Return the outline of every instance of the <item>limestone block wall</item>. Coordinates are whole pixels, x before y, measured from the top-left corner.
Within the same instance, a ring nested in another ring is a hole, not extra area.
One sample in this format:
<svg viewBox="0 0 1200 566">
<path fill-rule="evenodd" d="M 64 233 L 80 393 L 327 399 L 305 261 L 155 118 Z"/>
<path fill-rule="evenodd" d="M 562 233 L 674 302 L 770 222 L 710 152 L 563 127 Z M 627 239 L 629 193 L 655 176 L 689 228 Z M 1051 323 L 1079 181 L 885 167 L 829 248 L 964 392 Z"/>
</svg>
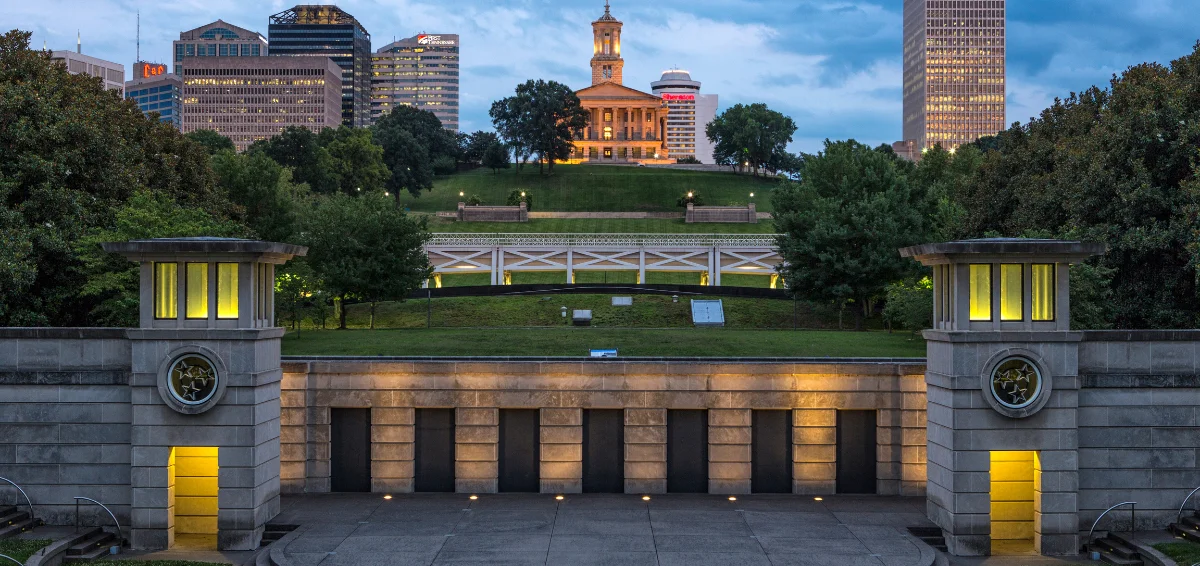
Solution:
<svg viewBox="0 0 1200 566">
<path fill-rule="evenodd" d="M 1138 529 L 1160 529 L 1173 521 L 1185 495 L 1200 484 L 1198 452 L 1200 448 L 1200 426 L 1200 331 L 1106 331 L 1085 333 L 1079 358 L 1082 386 L 1079 399 L 1079 469 L 1078 486 L 1080 530 L 1088 529 L 1102 510 L 1122 501 L 1136 501 Z M 1109 514 L 1098 528 L 1128 529 L 1130 512 L 1125 507 Z"/>
<path fill-rule="evenodd" d="M 0 328 L 0 475 L 19 483 L 35 505 L 35 516 L 51 524 L 74 524 L 75 516 L 74 496 L 90 497 L 106 503 L 124 525 L 129 525 L 131 496 L 130 485 L 130 432 L 131 418 L 129 376 L 131 351 L 123 329 Z M 91 526 L 112 523 L 99 506 L 80 506 L 81 521 Z M 17 491 L 3 483 L 0 487 L 0 504 L 25 504 Z"/>
<path fill-rule="evenodd" d="M 370 407 L 373 417 L 374 489 L 399 492 L 411 490 L 412 450 L 411 409 L 455 407 L 456 490 L 487 494 L 497 489 L 498 457 L 498 412 L 500 408 L 541 409 L 541 488 L 544 492 L 573 493 L 582 487 L 582 409 L 624 409 L 625 429 L 624 468 L 627 493 L 663 493 L 666 489 L 666 415 L 668 409 L 709 409 L 710 490 L 715 493 L 747 493 L 750 488 L 751 410 L 756 409 L 794 410 L 794 484 L 796 493 L 833 493 L 836 476 L 836 410 L 877 410 L 877 492 L 884 494 L 923 495 L 925 487 L 923 364 L 885 360 L 848 360 L 840 363 L 734 360 L 537 360 L 488 361 L 472 359 L 291 359 L 284 360 L 281 460 L 282 483 L 288 490 L 329 491 L 329 407 Z"/>
</svg>

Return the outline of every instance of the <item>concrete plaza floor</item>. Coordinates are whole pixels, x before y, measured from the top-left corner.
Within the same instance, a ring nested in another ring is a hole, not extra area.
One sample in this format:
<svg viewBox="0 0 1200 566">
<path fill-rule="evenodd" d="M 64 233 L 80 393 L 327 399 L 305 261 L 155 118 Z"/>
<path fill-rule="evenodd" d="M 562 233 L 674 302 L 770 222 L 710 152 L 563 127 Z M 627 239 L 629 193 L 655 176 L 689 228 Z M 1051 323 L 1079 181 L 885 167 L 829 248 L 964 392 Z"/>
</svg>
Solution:
<svg viewBox="0 0 1200 566">
<path fill-rule="evenodd" d="M 906 527 L 930 524 L 924 516 L 925 498 L 826 496 L 821 502 L 805 496 L 739 496 L 735 502 L 716 495 L 655 495 L 648 502 L 636 495 L 567 495 L 560 502 L 552 495 L 481 495 L 475 501 L 462 494 L 397 495 L 386 501 L 381 494 L 314 494 L 282 497 L 281 514 L 272 522 L 302 525 L 284 541 L 283 555 L 293 566 L 476 564 L 528 565 L 683 565 L 928 566 L 936 556 L 933 550 L 908 534 Z"/>
</svg>

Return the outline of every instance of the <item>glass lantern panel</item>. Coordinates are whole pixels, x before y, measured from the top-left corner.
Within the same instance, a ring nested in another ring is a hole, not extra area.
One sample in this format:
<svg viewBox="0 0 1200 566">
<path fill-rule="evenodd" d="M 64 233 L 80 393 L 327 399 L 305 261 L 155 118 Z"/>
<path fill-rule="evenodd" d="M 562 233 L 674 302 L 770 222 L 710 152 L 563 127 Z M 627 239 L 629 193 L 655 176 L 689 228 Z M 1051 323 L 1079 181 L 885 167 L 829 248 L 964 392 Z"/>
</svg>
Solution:
<svg viewBox="0 0 1200 566">
<path fill-rule="evenodd" d="M 991 264 L 971 264 L 970 269 L 970 321 L 992 321 L 991 288 Z"/>
<path fill-rule="evenodd" d="M 175 263 L 153 263 L 154 277 L 154 295 L 155 319 L 177 319 L 178 291 L 177 276 L 179 266 Z"/>
<path fill-rule="evenodd" d="M 206 319 L 208 315 L 208 263 L 186 263 L 186 299 L 187 319 Z"/>
<path fill-rule="evenodd" d="M 1032 268 L 1032 317 L 1034 321 L 1055 321 L 1055 266 L 1051 264 L 1034 264 Z"/>
<path fill-rule="evenodd" d="M 1023 321 L 1023 264 L 1002 264 L 1000 285 L 1001 321 Z"/>
<path fill-rule="evenodd" d="M 218 263 L 217 284 L 217 317 L 221 319 L 237 319 L 239 314 L 238 295 L 238 263 Z"/>
</svg>

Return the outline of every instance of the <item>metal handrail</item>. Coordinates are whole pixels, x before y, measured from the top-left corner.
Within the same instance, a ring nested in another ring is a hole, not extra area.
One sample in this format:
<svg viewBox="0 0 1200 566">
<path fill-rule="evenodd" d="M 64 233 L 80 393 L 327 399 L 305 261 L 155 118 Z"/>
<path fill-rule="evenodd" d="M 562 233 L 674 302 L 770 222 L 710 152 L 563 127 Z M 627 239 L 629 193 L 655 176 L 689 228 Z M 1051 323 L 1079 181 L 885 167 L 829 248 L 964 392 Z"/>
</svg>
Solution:
<svg viewBox="0 0 1200 566">
<path fill-rule="evenodd" d="M 121 540 L 122 546 L 124 542 L 123 531 L 117 519 L 110 509 L 102 503 L 96 500 L 90 498 L 79 496 L 74 497 L 76 507 L 75 514 L 75 526 L 77 531 L 79 527 L 79 500 L 85 500 L 100 506 L 108 513 L 115 523 L 117 530 L 117 535 Z"/>
<path fill-rule="evenodd" d="M 1088 540 L 1089 543 L 1094 542 L 1093 537 L 1094 530 L 1104 516 L 1112 510 L 1125 505 L 1131 505 L 1131 533 L 1136 531 L 1136 502 L 1128 501 L 1126 502 L 1119 503 L 1105 510 L 1095 521 L 1089 531 Z"/>
<path fill-rule="evenodd" d="M 11 561 L 15 563 L 19 566 L 23 566 L 23 563 L 10 556 L 2 554 L 0 554 L 0 558 L 3 558 Z"/>
<path fill-rule="evenodd" d="M 1179 510 L 1177 514 L 1176 523 L 1178 523 L 1181 519 L 1182 514 L 1183 510 L 1187 503 L 1196 492 L 1200 491 L 1200 487 L 1197 487 L 1190 492 L 1184 499 L 1180 506 Z"/>
<path fill-rule="evenodd" d="M 4 477 L 0 477 L 0 481 L 6 482 L 10 484 L 17 489 L 26 500 L 31 520 L 35 519 L 34 514 L 33 507 L 31 503 L 30 499 L 24 490 L 17 484 L 13 481 Z"/>
</svg>

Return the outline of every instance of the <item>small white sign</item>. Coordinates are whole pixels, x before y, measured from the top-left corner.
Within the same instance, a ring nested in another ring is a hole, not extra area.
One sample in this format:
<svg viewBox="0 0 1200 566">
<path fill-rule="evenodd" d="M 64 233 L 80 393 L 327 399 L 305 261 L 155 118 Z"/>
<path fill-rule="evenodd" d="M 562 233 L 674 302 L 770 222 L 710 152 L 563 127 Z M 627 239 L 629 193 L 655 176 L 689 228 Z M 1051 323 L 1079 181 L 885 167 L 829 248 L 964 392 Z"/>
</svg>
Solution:
<svg viewBox="0 0 1200 566">
<path fill-rule="evenodd" d="M 612 297 L 612 306 L 633 306 L 633 297 Z"/>
<path fill-rule="evenodd" d="M 618 357 L 618 350 L 614 349 L 610 349 L 606 350 L 590 350 L 590 357 L 595 358 L 614 358 Z"/>
</svg>

